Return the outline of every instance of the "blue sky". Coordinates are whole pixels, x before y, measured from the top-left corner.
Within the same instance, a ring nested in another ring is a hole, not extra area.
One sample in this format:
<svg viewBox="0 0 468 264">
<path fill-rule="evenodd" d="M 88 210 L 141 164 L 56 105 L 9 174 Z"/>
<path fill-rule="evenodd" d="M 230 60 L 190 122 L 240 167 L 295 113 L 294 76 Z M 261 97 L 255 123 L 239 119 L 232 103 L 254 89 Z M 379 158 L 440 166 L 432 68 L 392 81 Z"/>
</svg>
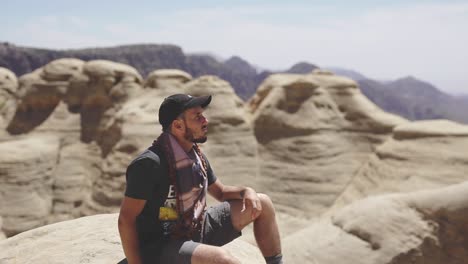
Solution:
<svg viewBox="0 0 468 264">
<path fill-rule="evenodd" d="M 260 67 L 275 70 L 288 68 L 298 61 L 306 61 L 323 67 L 336 66 L 356 70 L 371 78 L 390 80 L 410 75 L 436 85 L 439 89 L 452 93 L 468 93 L 468 1 L 332 1 L 249 1 L 245 0 L 229 1 L 206 0 L 202 1 L 71 1 L 29 1 L 18 0 L 3 2 L 0 29 L 0 41 L 7 41 L 19 45 L 58 49 L 111 46 L 136 43 L 162 43 L 179 45 L 186 53 L 210 53 L 224 59 L 237 55 Z"/>
</svg>

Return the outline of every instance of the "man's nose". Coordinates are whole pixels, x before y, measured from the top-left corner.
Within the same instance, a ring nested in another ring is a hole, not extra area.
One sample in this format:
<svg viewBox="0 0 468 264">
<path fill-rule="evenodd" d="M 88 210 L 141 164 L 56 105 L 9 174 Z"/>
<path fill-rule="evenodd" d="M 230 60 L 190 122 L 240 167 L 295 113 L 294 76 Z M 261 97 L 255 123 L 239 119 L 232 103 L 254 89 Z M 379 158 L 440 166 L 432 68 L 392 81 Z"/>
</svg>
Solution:
<svg viewBox="0 0 468 264">
<path fill-rule="evenodd" d="M 208 124 L 209 122 L 209 120 L 204 116 L 202 116 L 202 124 Z"/>
</svg>

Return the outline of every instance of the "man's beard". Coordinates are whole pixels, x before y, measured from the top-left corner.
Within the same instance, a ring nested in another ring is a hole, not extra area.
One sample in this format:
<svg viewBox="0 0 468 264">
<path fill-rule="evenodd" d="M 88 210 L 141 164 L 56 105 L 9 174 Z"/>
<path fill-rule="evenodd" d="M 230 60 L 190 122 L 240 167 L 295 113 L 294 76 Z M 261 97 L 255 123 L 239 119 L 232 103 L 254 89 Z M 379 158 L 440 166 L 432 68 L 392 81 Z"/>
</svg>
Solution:
<svg viewBox="0 0 468 264">
<path fill-rule="evenodd" d="M 193 132 L 190 128 L 186 127 L 185 134 L 184 132 L 184 137 L 185 139 L 194 143 L 205 143 L 207 140 L 207 136 L 199 137 L 200 138 L 195 138 Z"/>
</svg>

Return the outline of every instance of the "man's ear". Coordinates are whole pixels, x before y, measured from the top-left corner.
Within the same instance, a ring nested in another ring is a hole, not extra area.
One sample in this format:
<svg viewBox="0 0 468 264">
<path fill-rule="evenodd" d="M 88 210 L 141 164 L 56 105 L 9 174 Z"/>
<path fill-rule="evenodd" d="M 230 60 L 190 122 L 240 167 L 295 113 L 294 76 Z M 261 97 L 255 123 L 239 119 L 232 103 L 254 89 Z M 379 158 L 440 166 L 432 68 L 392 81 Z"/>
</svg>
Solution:
<svg viewBox="0 0 468 264">
<path fill-rule="evenodd" d="M 174 129 L 182 131 L 184 129 L 184 125 L 182 121 L 178 119 L 174 120 L 172 124 L 173 128 Z"/>
</svg>

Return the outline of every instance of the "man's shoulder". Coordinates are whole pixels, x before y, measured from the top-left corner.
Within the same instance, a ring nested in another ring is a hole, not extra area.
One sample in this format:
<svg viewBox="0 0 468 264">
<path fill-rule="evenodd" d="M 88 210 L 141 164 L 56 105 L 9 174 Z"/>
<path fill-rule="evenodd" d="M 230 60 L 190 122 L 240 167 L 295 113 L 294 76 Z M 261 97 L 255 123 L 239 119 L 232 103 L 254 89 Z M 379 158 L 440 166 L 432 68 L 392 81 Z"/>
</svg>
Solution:
<svg viewBox="0 0 468 264">
<path fill-rule="evenodd" d="M 207 163 L 210 168 L 211 166 L 209 162 L 208 157 L 204 154 L 206 153 L 201 152 L 203 153 L 201 153 L 204 159 Z"/>
<path fill-rule="evenodd" d="M 153 162 L 159 166 L 160 164 L 161 166 L 161 156 L 159 152 L 156 148 L 150 147 L 141 153 L 136 157 L 133 160 L 130 164 L 130 166 L 137 163 Z"/>
</svg>

